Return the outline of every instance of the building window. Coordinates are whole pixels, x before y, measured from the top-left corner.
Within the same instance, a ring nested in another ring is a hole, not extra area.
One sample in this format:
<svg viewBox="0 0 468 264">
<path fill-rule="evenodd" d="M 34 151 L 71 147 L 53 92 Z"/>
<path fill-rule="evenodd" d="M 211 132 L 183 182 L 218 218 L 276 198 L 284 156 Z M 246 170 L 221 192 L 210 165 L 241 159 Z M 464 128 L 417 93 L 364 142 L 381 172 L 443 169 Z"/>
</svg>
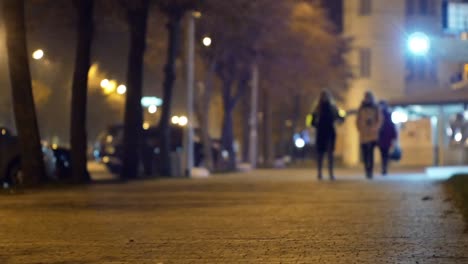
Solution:
<svg viewBox="0 0 468 264">
<path fill-rule="evenodd" d="M 420 14 L 424 15 L 428 14 L 428 0 L 419 0 L 419 2 Z"/>
<path fill-rule="evenodd" d="M 371 75 L 371 50 L 368 48 L 362 48 L 359 50 L 359 54 L 360 68 L 359 73 L 360 77 L 365 78 L 369 78 Z"/>
<path fill-rule="evenodd" d="M 435 15 L 437 12 L 437 8 L 436 1 L 434 0 L 406 0 L 406 15 Z"/>
<path fill-rule="evenodd" d="M 370 15 L 372 7 L 371 4 L 371 0 L 360 0 L 359 9 L 359 15 L 364 16 Z"/>
<path fill-rule="evenodd" d="M 437 80 L 437 62 L 428 58 L 410 56 L 406 58 L 406 81 L 426 81 L 430 80 L 432 81 Z"/>
<path fill-rule="evenodd" d="M 406 0 L 406 14 L 409 15 L 413 15 L 415 12 L 415 0 Z"/>
<path fill-rule="evenodd" d="M 436 13 L 436 5 L 434 0 L 419 0 L 419 10 L 421 15 L 435 15 Z"/>
</svg>

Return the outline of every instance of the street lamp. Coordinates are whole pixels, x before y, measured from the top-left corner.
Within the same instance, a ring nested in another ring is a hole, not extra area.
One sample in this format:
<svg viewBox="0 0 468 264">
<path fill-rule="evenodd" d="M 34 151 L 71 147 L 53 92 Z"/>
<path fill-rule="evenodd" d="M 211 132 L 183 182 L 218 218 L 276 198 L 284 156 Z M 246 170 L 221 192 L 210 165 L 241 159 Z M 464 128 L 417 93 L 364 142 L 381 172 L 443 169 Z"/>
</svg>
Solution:
<svg viewBox="0 0 468 264">
<path fill-rule="evenodd" d="M 180 117 L 179 118 L 178 123 L 179 125 L 184 127 L 185 126 L 188 124 L 188 118 L 186 116 L 182 116 Z"/>
<path fill-rule="evenodd" d="M 430 48 L 430 41 L 429 37 L 425 34 L 421 32 L 416 32 L 409 35 L 407 42 L 408 48 L 411 53 L 418 56 L 423 56 L 427 54 L 429 52 Z"/>
<path fill-rule="evenodd" d="M 157 106 L 155 105 L 150 105 L 148 108 L 148 112 L 151 114 L 155 114 L 157 111 Z"/>
<path fill-rule="evenodd" d="M 109 85 L 110 81 L 107 79 L 103 79 L 100 83 L 101 88 L 106 89 Z"/>
<path fill-rule="evenodd" d="M 177 116 L 173 116 L 171 119 L 172 124 L 178 124 L 179 122 L 179 117 Z"/>
<path fill-rule="evenodd" d="M 206 36 L 206 37 L 203 38 L 202 42 L 205 47 L 207 47 L 211 46 L 212 43 L 212 39 L 211 38 Z"/>
<path fill-rule="evenodd" d="M 44 51 L 41 49 L 37 49 L 39 50 L 34 51 L 32 55 L 33 59 L 38 60 L 42 59 L 44 56 Z"/>
<path fill-rule="evenodd" d="M 124 85 L 122 84 L 118 86 L 117 89 L 117 93 L 121 95 L 125 94 L 127 89 L 128 88 Z"/>
</svg>

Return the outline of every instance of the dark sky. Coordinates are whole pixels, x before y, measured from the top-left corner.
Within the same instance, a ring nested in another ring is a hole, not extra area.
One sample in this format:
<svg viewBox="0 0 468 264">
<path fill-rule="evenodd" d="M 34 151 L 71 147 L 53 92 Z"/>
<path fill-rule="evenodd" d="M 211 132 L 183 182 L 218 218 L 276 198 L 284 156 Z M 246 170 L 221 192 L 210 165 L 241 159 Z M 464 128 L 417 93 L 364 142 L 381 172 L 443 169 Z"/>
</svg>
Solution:
<svg viewBox="0 0 468 264">
<path fill-rule="evenodd" d="M 339 33 L 343 30 L 343 1 L 345 0 L 322 0 L 323 7 L 327 9 L 329 18 L 335 25 Z"/>
</svg>

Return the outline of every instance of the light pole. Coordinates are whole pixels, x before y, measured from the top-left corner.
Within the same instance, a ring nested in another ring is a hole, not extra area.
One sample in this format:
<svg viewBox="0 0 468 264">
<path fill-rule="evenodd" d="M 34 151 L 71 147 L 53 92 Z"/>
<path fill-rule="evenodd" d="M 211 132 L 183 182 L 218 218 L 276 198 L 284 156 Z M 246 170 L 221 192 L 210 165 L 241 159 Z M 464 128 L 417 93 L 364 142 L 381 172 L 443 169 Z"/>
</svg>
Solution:
<svg viewBox="0 0 468 264">
<path fill-rule="evenodd" d="M 257 130 L 257 110 L 258 96 L 259 74 L 258 65 L 254 62 L 252 69 L 251 92 L 251 111 L 249 123 L 250 124 L 249 131 L 250 129 L 249 138 L 249 160 L 251 164 L 252 169 L 256 168 L 257 158 L 257 139 L 258 135 Z"/>
<path fill-rule="evenodd" d="M 191 173 L 194 163 L 194 147 L 193 143 L 194 135 L 193 127 L 194 97 L 194 83 L 195 61 L 195 19 L 202 15 L 198 12 L 189 12 L 188 22 L 187 39 L 187 120 L 187 124 L 186 149 L 186 176 L 191 178 Z"/>
</svg>

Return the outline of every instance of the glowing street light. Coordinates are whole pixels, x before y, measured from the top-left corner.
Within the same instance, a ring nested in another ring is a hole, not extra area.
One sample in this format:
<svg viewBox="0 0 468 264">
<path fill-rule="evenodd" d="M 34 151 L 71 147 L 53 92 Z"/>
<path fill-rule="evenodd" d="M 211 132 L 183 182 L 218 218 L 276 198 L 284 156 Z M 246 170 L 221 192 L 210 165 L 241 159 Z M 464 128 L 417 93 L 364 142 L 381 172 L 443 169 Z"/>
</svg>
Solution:
<svg viewBox="0 0 468 264">
<path fill-rule="evenodd" d="M 173 116 L 171 119 L 172 124 L 179 124 L 179 117 L 177 116 Z"/>
<path fill-rule="evenodd" d="M 144 130 L 148 130 L 150 128 L 150 124 L 148 122 L 144 122 L 143 124 L 143 128 Z"/>
<path fill-rule="evenodd" d="M 32 55 L 33 59 L 38 60 L 42 59 L 44 56 L 44 51 L 41 49 L 37 49 L 39 50 L 34 51 Z"/>
<path fill-rule="evenodd" d="M 300 149 L 304 148 L 305 146 L 305 140 L 301 138 L 297 138 L 294 143 L 295 143 L 295 146 Z"/>
<path fill-rule="evenodd" d="M 148 107 L 148 112 L 151 114 L 155 114 L 157 111 L 157 107 L 156 105 L 152 105 Z"/>
<path fill-rule="evenodd" d="M 105 89 L 109 86 L 110 82 L 108 79 L 103 79 L 100 83 L 101 88 Z"/>
<path fill-rule="evenodd" d="M 395 124 L 399 124 L 404 123 L 408 121 L 408 116 L 405 112 L 396 110 L 398 111 L 394 111 L 391 116 L 392 122 Z"/>
<path fill-rule="evenodd" d="M 188 118 L 185 116 L 180 116 L 178 122 L 179 120 L 178 124 L 181 126 L 186 126 L 188 123 Z"/>
<path fill-rule="evenodd" d="M 103 79 L 100 83 L 101 88 L 103 89 L 105 94 L 109 94 L 113 93 L 116 89 L 117 85 L 116 81 L 113 80 Z"/>
<path fill-rule="evenodd" d="M 204 37 L 202 41 L 204 46 L 207 47 L 211 46 L 212 42 L 212 39 L 209 37 Z"/>
<path fill-rule="evenodd" d="M 127 87 L 124 85 L 122 84 L 118 86 L 117 89 L 117 93 L 121 95 L 125 94 L 127 90 Z"/>
<path fill-rule="evenodd" d="M 430 47 L 430 41 L 429 37 L 425 34 L 421 32 L 416 32 L 409 35 L 407 42 L 408 48 L 411 53 L 415 55 L 422 56 L 426 55 L 429 51 Z"/>
</svg>

